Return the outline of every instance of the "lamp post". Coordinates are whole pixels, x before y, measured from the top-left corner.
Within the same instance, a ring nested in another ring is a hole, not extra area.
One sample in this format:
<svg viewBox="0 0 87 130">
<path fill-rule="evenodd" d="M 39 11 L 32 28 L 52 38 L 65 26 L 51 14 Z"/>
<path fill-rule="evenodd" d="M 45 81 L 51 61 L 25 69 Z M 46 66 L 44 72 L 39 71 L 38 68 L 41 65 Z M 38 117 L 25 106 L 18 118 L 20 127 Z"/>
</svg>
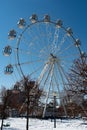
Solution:
<svg viewBox="0 0 87 130">
<path fill-rule="evenodd" d="M 54 121 L 54 128 L 56 128 L 56 93 L 54 91 L 53 95 L 54 101 L 53 107 L 53 111 Z"/>
<path fill-rule="evenodd" d="M 29 96 L 30 92 L 30 89 L 31 87 L 29 83 L 31 82 L 29 82 L 27 77 L 24 77 L 24 85 L 25 89 L 26 101 L 26 106 L 27 104 L 26 110 L 27 114 L 26 115 L 26 130 L 29 130 L 29 110 L 30 100 L 30 96 L 29 98 L 30 94 Z"/>
</svg>

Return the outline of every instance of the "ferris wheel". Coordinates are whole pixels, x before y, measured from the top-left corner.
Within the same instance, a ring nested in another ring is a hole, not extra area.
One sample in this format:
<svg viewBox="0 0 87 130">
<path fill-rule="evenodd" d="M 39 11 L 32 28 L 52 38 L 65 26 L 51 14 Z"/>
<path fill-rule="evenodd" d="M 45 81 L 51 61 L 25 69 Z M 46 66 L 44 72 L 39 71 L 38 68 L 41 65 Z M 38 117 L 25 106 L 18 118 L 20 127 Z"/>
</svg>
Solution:
<svg viewBox="0 0 87 130">
<path fill-rule="evenodd" d="M 59 102 L 59 104 L 65 91 L 68 87 L 68 79 L 67 74 L 74 60 L 74 59 L 78 58 L 81 54 L 80 44 L 80 40 L 79 39 L 74 37 L 72 29 L 68 26 L 67 28 L 63 26 L 63 22 L 60 19 L 55 21 L 51 20 L 50 16 L 49 15 L 45 15 L 44 17 L 39 19 L 37 15 L 34 14 L 30 17 L 30 21 L 26 21 L 22 18 L 18 21 L 17 25 L 20 30 L 21 30 L 19 35 L 15 29 L 10 30 L 8 34 L 8 38 L 10 42 L 10 44 L 5 47 L 3 52 L 5 56 L 11 56 L 14 52 L 14 55 L 13 62 L 8 64 L 5 68 L 5 74 L 13 74 L 16 67 L 18 74 L 22 77 L 24 77 L 28 75 L 37 82 L 39 86 L 46 94 L 44 102 L 45 102 L 45 107 L 44 111 L 45 113 L 46 106 L 49 101 L 50 101 L 49 97 L 52 97 L 55 92 Z"/>
</svg>

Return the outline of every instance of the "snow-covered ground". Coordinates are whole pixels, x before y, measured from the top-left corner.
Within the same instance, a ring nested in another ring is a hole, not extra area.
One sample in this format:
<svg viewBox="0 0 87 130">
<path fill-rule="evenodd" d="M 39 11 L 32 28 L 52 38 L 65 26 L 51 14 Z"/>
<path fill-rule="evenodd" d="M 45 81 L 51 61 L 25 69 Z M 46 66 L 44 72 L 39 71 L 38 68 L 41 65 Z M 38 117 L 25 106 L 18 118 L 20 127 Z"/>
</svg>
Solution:
<svg viewBox="0 0 87 130">
<path fill-rule="evenodd" d="M 87 121 L 83 121 L 82 119 L 77 120 L 79 119 L 73 119 L 69 120 L 71 119 L 66 120 L 62 120 L 62 123 L 61 120 L 57 120 L 56 124 L 56 128 L 54 128 L 54 122 L 50 120 L 43 120 L 33 119 L 29 119 L 29 130 L 87 130 Z M 2 130 L 26 130 L 26 119 L 24 118 L 10 118 L 6 120 L 5 119 L 4 124 L 5 124 L 9 123 L 10 125 L 10 126 L 2 128 L 4 129 Z M 0 122 L 1 124 L 1 119 Z"/>
</svg>

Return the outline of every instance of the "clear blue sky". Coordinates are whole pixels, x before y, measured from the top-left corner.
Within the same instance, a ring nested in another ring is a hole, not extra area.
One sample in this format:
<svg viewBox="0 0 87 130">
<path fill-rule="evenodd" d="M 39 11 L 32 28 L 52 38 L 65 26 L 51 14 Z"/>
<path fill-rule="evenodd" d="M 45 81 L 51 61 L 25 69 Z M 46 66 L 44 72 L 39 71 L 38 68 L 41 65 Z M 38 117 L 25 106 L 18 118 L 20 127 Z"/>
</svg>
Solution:
<svg viewBox="0 0 87 130">
<path fill-rule="evenodd" d="M 35 14 L 44 16 L 44 14 L 49 14 L 52 18 L 53 19 L 59 19 L 59 18 L 63 20 L 65 26 L 70 26 L 73 30 L 74 34 L 81 40 L 82 46 L 83 51 L 87 52 L 87 0 L 0 0 L 0 60 L 1 58 L 0 65 L 0 88 L 3 84 L 5 86 L 9 84 L 8 77 L 7 78 L 4 74 L 4 68 L 7 64 L 6 58 L 3 56 L 2 52 L 3 48 L 7 45 L 7 35 L 10 29 L 15 28 L 17 22 L 21 17 L 25 18 L 29 18 L 33 13 L 37 13 Z"/>
</svg>

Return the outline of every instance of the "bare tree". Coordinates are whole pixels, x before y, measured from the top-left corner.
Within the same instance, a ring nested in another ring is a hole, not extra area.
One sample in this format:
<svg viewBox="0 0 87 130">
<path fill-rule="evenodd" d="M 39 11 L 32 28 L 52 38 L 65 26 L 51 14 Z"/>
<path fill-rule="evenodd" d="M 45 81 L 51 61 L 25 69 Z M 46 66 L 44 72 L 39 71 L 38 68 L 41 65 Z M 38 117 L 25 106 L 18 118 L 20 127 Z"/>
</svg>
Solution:
<svg viewBox="0 0 87 130">
<path fill-rule="evenodd" d="M 6 110 L 8 105 L 8 101 L 10 96 L 11 95 L 7 94 L 7 91 L 5 87 L 3 87 L 1 93 L 1 100 L 2 98 L 1 102 L 2 102 L 1 115 L 2 120 L 1 125 L 1 130 L 3 129 L 3 124 L 4 120 L 7 116 Z"/>
<path fill-rule="evenodd" d="M 70 70 L 69 77 L 69 82 L 71 86 L 71 88 L 73 92 L 77 92 L 85 94 L 87 94 L 87 61 L 86 57 L 81 57 L 83 58 L 80 58 L 74 61 L 73 65 Z"/>
<path fill-rule="evenodd" d="M 70 87 L 68 91 L 71 91 L 69 96 L 71 96 L 71 99 L 72 101 L 80 106 L 81 106 L 81 107 L 84 111 L 87 116 L 87 111 L 86 113 L 85 109 L 82 104 L 83 104 L 84 100 L 84 96 L 87 95 L 87 59 L 86 55 L 80 55 L 82 56 L 78 59 L 74 60 L 74 62 L 72 66 L 71 67 L 69 74 L 68 73 L 69 87 Z"/>
<path fill-rule="evenodd" d="M 42 94 L 42 90 L 39 89 L 39 85 L 33 80 L 30 80 L 29 77 L 26 77 L 24 78 L 20 81 L 15 83 L 14 88 L 13 88 L 10 90 L 4 90 L 3 88 L 2 95 L 3 95 L 2 98 L 3 105 L 2 114 L 2 119 L 1 130 L 2 130 L 3 126 L 4 116 L 5 118 L 5 113 L 7 106 L 11 108 L 10 109 L 14 108 L 18 110 L 19 114 L 21 114 L 23 108 L 26 110 L 24 111 L 28 114 L 26 115 L 27 117 L 26 130 L 28 130 L 29 124 L 29 115 L 36 112 L 37 115 L 37 113 L 36 109 L 37 109 L 40 103 L 39 102 L 40 98 Z"/>
<path fill-rule="evenodd" d="M 20 113 L 23 108 L 24 105 L 26 108 L 27 116 L 26 114 L 27 117 L 26 130 L 28 130 L 29 122 L 29 115 L 34 112 L 36 111 L 34 110 L 38 107 L 39 103 L 40 96 L 42 95 L 42 90 L 40 90 L 38 84 L 33 80 L 32 80 L 27 76 L 28 77 L 24 77 L 21 81 L 16 83 L 14 87 L 16 90 L 19 90 L 23 92 L 25 96 L 25 100 L 22 104 L 22 106 L 20 110 Z"/>
</svg>

